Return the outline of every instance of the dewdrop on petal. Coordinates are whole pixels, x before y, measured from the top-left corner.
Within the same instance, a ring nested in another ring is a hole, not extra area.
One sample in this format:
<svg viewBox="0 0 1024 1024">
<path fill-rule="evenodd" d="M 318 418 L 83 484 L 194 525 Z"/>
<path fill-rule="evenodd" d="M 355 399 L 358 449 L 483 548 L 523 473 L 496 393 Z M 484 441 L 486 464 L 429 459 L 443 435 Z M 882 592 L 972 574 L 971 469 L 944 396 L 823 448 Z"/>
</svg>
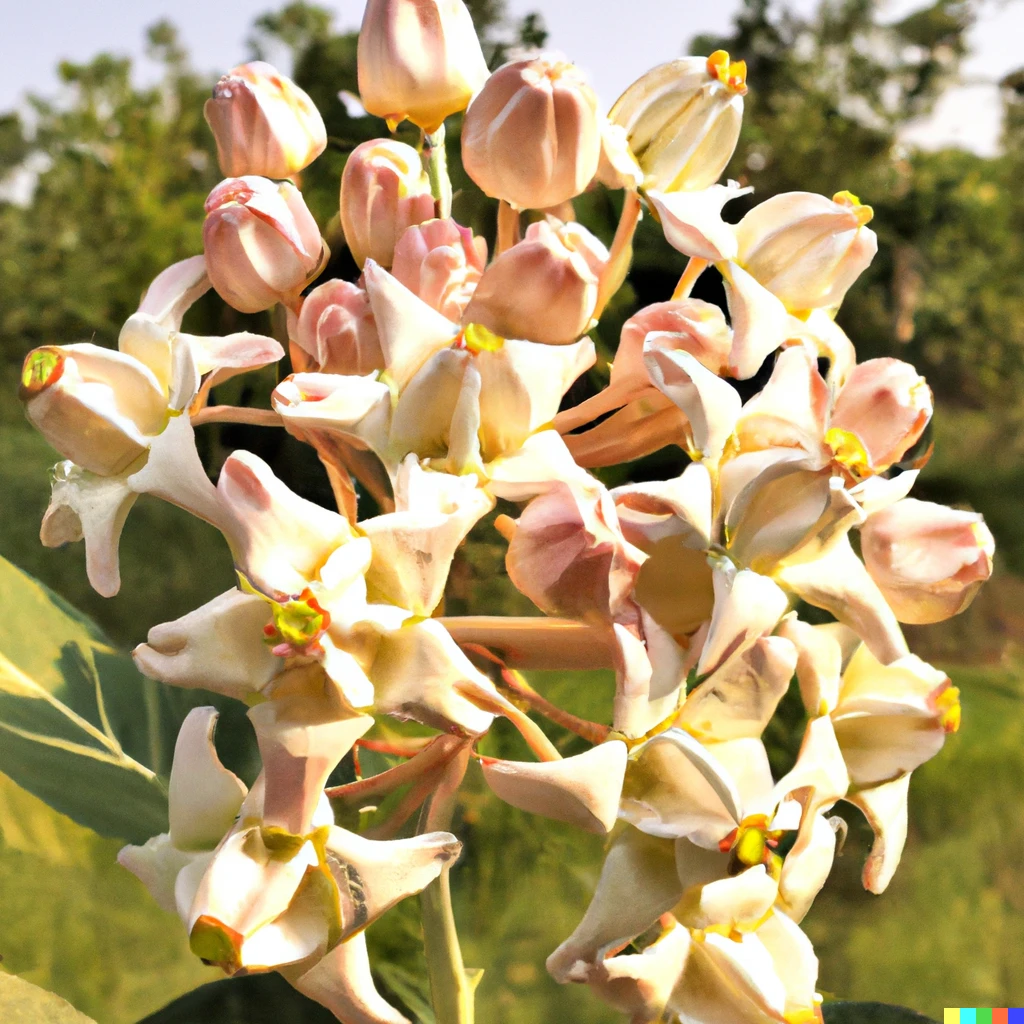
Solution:
<svg viewBox="0 0 1024 1024">
<path fill-rule="evenodd" d="M 570 63 L 540 57 L 506 64 L 492 75 L 467 111 L 462 131 L 462 160 L 467 173 L 486 195 L 503 200 L 516 208 L 548 209 L 583 193 L 597 172 L 602 150 L 602 123 L 597 110 L 597 98 L 581 72 Z"/>
<path fill-rule="evenodd" d="M 743 97 L 747 91 L 745 61 L 731 62 L 726 51 L 717 51 L 709 57 L 686 57 L 655 67 L 631 85 L 615 103 L 608 118 L 624 129 L 630 148 L 644 175 L 643 188 L 665 192 L 703 190 L 718 181 L 737 146 L 743 113 Z"/>
<path fill-rule="evenodd" d="M 471 98 L 487 80 L 488 71 L 469 11 L 461 0 L 368 0 L 358 40 L 358 82 L 361 101 L 367 112 L 384 118 L 392 129 L 406 118 L 429 134 L 435 132 L 449 115 L 465 110 Z"/>
</svg>

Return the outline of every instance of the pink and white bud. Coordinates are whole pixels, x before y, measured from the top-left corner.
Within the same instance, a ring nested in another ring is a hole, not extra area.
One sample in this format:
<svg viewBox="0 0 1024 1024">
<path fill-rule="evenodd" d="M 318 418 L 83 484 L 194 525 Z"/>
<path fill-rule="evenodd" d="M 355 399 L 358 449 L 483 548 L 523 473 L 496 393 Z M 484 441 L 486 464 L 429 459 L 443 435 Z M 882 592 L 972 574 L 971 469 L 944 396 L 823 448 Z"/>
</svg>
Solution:
<svg viewBox="0 0 1024 1024">
<path fill-rule="evenodd" d="M 403 233 L 395 248 L 392 275 L 421 299 L 452 322 L 458 322 L 471 299 L 486 265 L 486 241 L 451 219 L 433 219 L 410 227 Z"/>
<path fill-rule="evenodd" d="M 719 180 L 735 149 L 741 127 L 746 80 L 746 62 L 731 62 L 726 52 L 718 51 L 709 58 L 686 57 L 655 67 L 631 85 L 616 102 L 608 117 L 625 130 L 629 145 L 644 174 L 644 189 L 667 192 L 704 190 Z"/>
<path fill-rule="evenodd" d="M 981 515 L 907 497 L 869 517 L 861 530 L 861 548 L 866 567 L 900 621 L 911 624 L 928 624 L 942 621 L 966 609 L 982 584 L 991 576 L 995 542 Z"/>
<path fill-rule="evenodd" d="M 777 195 L 756 206 L 737 224 L 738 263 L 762 285 L 774 294 L 792 311 L 838 306 L 855 280 L 870 263 L 877 250 L 877 236 L 867 225 L 873 216 L 872 208 L 863 204 L 849 192 L 840 192 L 832 199 L 810 192 L 791 192 Z"/>
<path fill-rule="evenodd" d="M 572 64 L 540 57 L 508 63 L 493 74 L 469 107 L 462 130 L 462 158 L 466 172 L 488 196 L 506 201 L 515 208 L 547 209 L 583 193 L 597 172 L 602 150 L 602 127 L 596 96 L 580 71 Z"/>
<path fill-rule="evenodd" d="M 304 169 L 325 150 L 327 138 L 324 122 L 309 96 L 290 79 L 265 62 L 256 61 L 238 66 L 223 76 L 214 87 L 212 98 L 205 102 L 204 115 L 215 137 L 221 171 L 226 176 L 258 175 L 270 178 L 287 178 Z"/>
<path fill-rule="evenodd" d="M 326 261 L 328 252 L 317 225 L 298 190 L 289 182 L 276 183 L 262 177 L 244 176 L 223 181 L 210 193 L 205 205 L 207 215 L 203 235 L 208 275 L 216 291 L 230 305 L 243 312 L 259 312 L 279 303 L 294 304 L 303 288 L 314 278 Z"/>
<path fill-rule="evenodd" d="M 121 473 L 146 452 L 153 438 L 165 428 L 168 418 L 168 401 L 165 390 L 150 368 L 131 356 L 88 343 L 74 345 L 40 347 L 29 353 L 24 363 L 19 393 L 31 422 L 60 454 L 84 469 L 103 477 Z"/>
<path fill-rule="evenodd" d="M 392 130 L 402 119 L 408 119 L 429 134 L 435 132 L 449 115 L 465 110 L 471 98 L 488 79 L 488 71 L 469 11 L 461 0 L 368 0 L 358 40 L 358 87 L 365 110 L 387 120 Z"/>
<path fill-rule="evenodd" d="M 419 155 L 410 145 L 390 140 L 379 139 L 361 143 L 348 157 L 341 180 L 340 215 L 344 235 L 353 257 L 361 269 L 368 258 L 385 267 L 391 267 L 396 244 L 408 227 L 432 219 L 436 213 L 430 185 Z"/>
<path fill-rule="evenodd" d="M 336 374 L 363 376 L 385 367 L 375 322 L 366 292 L 355 284 L 340 280 L 331 280 L 312 290 L 305 298 L 293 332 L 293 341 L 317 362 L 320 372 Z"/>
<path fill-rule="evenodd" d="M 589 329 L 597 301 L 600 277 L 609 254 L 602 243 L 577 223 L 564 224 L 550 219 L 529 225 L 523 240 L 504 252 L 486 269 L 464 314 L 464 321 L 483 325 L 499 336 L 558 345 L 573 343 Z"/>
<path fill-rule="evenodd" d="M 901 459 L 920 438 L 931 418 L 933 410 L 932 393 L 925 380 L 911 364 L 892 358 L 878 358 L 859 364 L 853 368 L 837 399 L 831 420 L 830 441 L 838 442 L 843 439 L 831 432 L 840 431 L 855 435 L 872 469 L 878 473 Z"/>
</svg>

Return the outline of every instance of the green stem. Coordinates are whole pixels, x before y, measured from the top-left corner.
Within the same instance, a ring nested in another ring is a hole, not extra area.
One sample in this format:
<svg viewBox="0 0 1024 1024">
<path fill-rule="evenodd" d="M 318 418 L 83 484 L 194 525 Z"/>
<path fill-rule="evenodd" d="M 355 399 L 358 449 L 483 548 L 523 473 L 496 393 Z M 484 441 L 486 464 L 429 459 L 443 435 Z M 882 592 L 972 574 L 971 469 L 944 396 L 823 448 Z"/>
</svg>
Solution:
<svg viewBox="0 0 1024 1024">
<path fill-rule="evenodd" d="M 452 187 L 448 171 L 445 141 L 445 128 L 443 123 L 437 131 L 427 136 L 429 151 L 427 162 L 427 172 L 432 194 L 436 202 L 438 215 L 442 219 L 450 217 L 452 202 Z"/>
<path fill-rule="evenodd" d="M 464 965 L 452 908 L 449 873 L 450 867 L 445 865 L 440 876 L 423 891 L 420 898 L 425 951 L 433 1006 L 437 1024 L 473 1024 L 475 1015 L 475 989 L 483 971 L 467 971 Z M 469 743 L 451 761 L 421 818 L 421 831 L 445 830 L 451 825 L 456 794 L 464 776 L 470 757 Z"/>
</svg>

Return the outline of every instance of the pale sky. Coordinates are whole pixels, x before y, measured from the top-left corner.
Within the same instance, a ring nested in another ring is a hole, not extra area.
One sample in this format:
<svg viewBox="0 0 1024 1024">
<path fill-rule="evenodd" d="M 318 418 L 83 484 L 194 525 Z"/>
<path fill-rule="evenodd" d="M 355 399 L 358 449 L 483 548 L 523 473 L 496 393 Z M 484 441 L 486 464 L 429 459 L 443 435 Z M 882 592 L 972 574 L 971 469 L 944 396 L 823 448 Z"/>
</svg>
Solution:
<svg viewBox="0 0 1024 1024">
<path fill-rule="evenodd" d="M 61 59 L 85 61 L 103 49 L 136 57 L 141 81 L 154 74 L 143 56 L 144 28 L 163 17 L 171 19 L 179 28 L 197 69 L 225 70 L 247 56 L 244 41 L 253 18 L 264 11 L 284 6 L 271 0 L 68 0 L 56 3 L 0 0 L 3 26 L 0 44 L 0 111 L 16 105 L 27 90 L 50 94 L 56 90 L 55 64 Z M 549 43 L 585 68 L 606 106 L 645 69 L 679 55 L 690 38 L 701 32 L 727 30 L 739 0 L 509 0 L 508 7 L 514 16 L 541 9 L 550 33 Z M 956 143 L 986 153 L 994 151 L 1001 117 L 995 81 L 1024 61 L 1019 44 L 1024 35 L 1024 0 L 990 0 L 972 35 L 973 54 L 964 71 L 972 85 L 954 91 L 941 106 L 935 118 L 906 132 L 908 140 L 927 147 Z M 362 15 L 363 0 L 320 0 L 337 11 L 337 25 L 356 27 Z M 894 18 L 920 4 L 914 0 L 888 0 L 887 9 Z M 815 0 L 792 0 L 799 10 L 813 9 Z"/>
</svg>

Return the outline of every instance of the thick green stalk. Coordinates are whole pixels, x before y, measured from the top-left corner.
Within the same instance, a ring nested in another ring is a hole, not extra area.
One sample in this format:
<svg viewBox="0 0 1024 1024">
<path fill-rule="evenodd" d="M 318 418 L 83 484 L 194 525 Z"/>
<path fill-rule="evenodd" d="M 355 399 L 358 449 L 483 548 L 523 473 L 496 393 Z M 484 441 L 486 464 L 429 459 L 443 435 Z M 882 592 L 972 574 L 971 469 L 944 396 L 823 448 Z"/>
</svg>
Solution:
<svg viewBox="0 0 1024 1024">
<path fill-rule="evenodd" d="M 429 149 L 429 155 L 427 161 L 427 172 L 432 194 L 435 200 L 440 218 L 447 218 L 451 215 L 452 197 L 452 188 L 447 166 L 447 160 L 445 144 L 445 128 L 443 123 L 438 130 L 426 138 Z"/>
</svg>

